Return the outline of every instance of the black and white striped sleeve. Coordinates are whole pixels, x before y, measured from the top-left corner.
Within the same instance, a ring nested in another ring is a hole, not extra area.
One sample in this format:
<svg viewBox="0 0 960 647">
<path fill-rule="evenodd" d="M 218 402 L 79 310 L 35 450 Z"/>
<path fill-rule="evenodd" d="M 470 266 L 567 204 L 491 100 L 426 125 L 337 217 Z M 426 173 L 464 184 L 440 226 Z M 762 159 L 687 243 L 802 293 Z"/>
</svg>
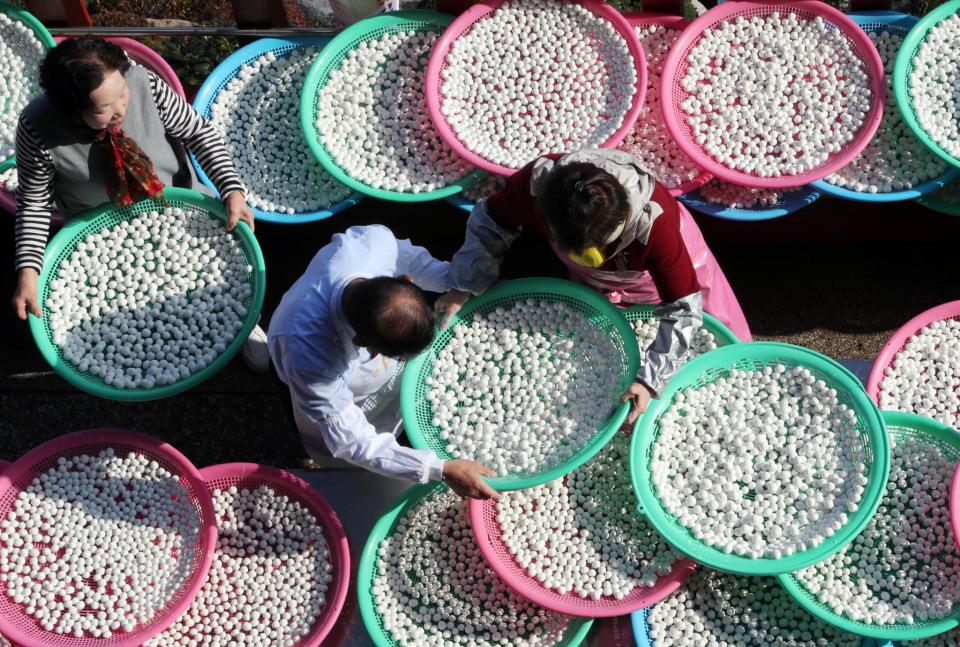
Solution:
<svg viewBox="0 0 960 647">
<path fill-rule="evenodd" d="M 222 139 L 213 126 L 154 72 L 148 71 L 152 93 L 162 122 L 167 132 L 172 136 L 182 141 L 194 154 L 200 166 L 216 187 L 222 199 L 233 191 L 246 192 L 244 187 Z"/>
<path fill-rule="evenodd" d="M 43 257 L 48 237 L 54 192 L 54 165 L 51 155 L 26 118 L 21 114 L 16 135 L 16 152 L 18 180 L 19 184 L 16 191 L 15 266 L 18 271 L 25 268 L 42 269 Z"/>
</svg>

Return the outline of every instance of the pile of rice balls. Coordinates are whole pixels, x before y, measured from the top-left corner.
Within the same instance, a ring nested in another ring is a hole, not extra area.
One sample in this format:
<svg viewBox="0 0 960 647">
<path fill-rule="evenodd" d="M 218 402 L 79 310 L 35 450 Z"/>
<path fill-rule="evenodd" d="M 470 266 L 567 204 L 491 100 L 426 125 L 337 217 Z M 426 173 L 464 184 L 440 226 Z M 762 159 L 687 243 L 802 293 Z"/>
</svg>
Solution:
<svg viewBox="0 0 960 647">
<path fill-rule="evenodd" d="M 15 153 L 15 136 L 20 113 L 30 100 L 40 92 L 39 83 L 39 69 L 47 50 L 46 46 L 26 24 L 9 16 L 5 12 L 0 12 L 0 73 L 0 160 L 5 160 Z"/>
</svg>

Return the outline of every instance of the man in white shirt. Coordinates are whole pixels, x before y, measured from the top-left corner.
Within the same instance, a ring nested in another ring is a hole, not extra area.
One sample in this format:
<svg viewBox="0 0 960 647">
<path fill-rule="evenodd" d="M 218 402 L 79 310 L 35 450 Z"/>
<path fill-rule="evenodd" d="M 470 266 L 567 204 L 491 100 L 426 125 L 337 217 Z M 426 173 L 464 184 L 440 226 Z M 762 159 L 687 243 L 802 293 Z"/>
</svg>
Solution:
<svg viewBox="0 0 960 647">
<path fill-rule="evenodd" d="M 441 461 L 432 450 L 418 450 L 400 445 L 395 437 L 401 429 L 399 413 L 399 383 L 403 360 L 425 350 L 432 340 L 436 323 L 432 309 L 422 290 L 442 293 L 449 290 L 448 263 L 435 260 L 426 249 L 398 239 L 384 226 L 353 227 L 338 235 L 315 255 L 303 276 L 287 291 L 271 320 L 268 335 L 269 352 L 278 376 L 290 389 L 295 420 L 308 453 L 315 458 L 332 456 L 385 475 L 423 483 L 443 479 L 459 495 L 480 498 L 499 497 L 482 478 L 496 473 L 479 463 L 463 460 Z"/>
</svg>

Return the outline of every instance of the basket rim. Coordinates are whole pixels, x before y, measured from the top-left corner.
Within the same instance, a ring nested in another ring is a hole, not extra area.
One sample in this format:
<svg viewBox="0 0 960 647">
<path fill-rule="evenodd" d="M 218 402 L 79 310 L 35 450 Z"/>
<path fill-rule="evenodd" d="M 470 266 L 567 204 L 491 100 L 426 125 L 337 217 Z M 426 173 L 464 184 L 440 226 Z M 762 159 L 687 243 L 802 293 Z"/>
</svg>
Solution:
<svg viewBox="0 0 960 647">
<path fill-rule="evenodd" d="M 332 38 L 324 36 L 308 36 L 304 37 L 269 37 L 256 40 L 243 46 L 232 53 L 215 67 L 200 86 L 191 105 L 205 118 L 209 119 L 210 108 L 218 95 L 221 86 L 235 76 L 240 67 L 262 54 L 284 47 L 294 46 L 298 48 L 313 45 L 325 46 Z M 358 203 L 364 197 L 354 191 L 351 195 L 339 202 L 320 210 L 291 214 L 284 214 L 266 211 L 250 206 L 257 221 L 285 224 L 298 224 L 319 221 L 337 214 Z M 201 167 L 194 154 L 190 152 L 189 157 L 199 180 L 218 196 L 219 191 Z"/>
<path fill-rule="evenodd" d="M 885 369 L 892 364 L 896 356 L 903 348 L 909 339 L 922 329 L 936 321 L 960 317 L 960 300 L 940 304 L 928 309 L 915 316 L 898 328 L 884 345 L 874 361 L 869 374 L 866 387 L 869 395 L 873 401 L 879 405 L 880 386 L 883 380 Z"/>
<path fill-rule="evenodd" d="M 885 90 L 883 67 L 879 54 L 862 29 L 842 12 L 819 0 L 796 0 L 787 7 L 778 0 L 739 0 L 719 4 L 693 20 L 681 35 L 665 60 L 662 78 L 666 81 L 661 87 L 661 102 L 667 129 L 680 147 L 696 164 L 720 179 L 730 182 L 760 188 L 782 188 L 803 185 L 822 178 L 847 164 L 860 153 L 873 137 L 882 119 Z M 762 177 L 730 168 L 715 160 L 707 154 L 684 133 L 679 121 L 681 111 L 673 99 L 673 89 L 679 86 L 678 79 L 688 51 L 701 36 L 706 29 L 729 20 L 746 11 L 757 10 L 769 13 L 786 9 L 813 14 L 824 18 L 840 29 L 855 46 L 868 74 L 872 93 L 871 108 L 855 138 L 841 152 L 832 154 L 824 164 L 796 175 L 782 175 L 778 177 Z"/>
<path fill-rule="evenodd" d="M 701 213 L 726 220 L 747 222 L 768 220 L 789 215 L 810 205 L 821 197 L 822 193 L 811 184 L 800 186 L 800 191 L 790 195 L 777 206 L 754 209 L 734 208 L 718 203 L 714 203 L 705 199 L 698 188 L 691 192 L 680 196 L 679 200 L 687 207 Z"/>
<path fill-rule="evenodd" d="M 683 16 L 664 12 L 644 11 L 624 12 L 623 17 L 633 26 L 653 24 L 667 27 L 677 31 L 683 31 L 692 21 Z M 715 176 L 701 168 L 698 176 L 688 181 L 671 188 L 665 187 L 672 197 L 677 197 L 695 190 L 709 181 Z M 652 92 L 660 92 L 657 88 Z M 645 61 L 646 66 L 650 64 Z M 644 103 L 647 97 L 645 95 Z"/>
<path fill-rule="evenodd" d="M 399 10 L 385 13 L 361 20 L 348 27 L 332 38 L 313 62 L 306 76 L 300 97 L 300 124 L 309 150 L 328 173 L 353 190 L 364 195 L 384 200 L 399 202 L 423 202 L 441 199 L 457 194 L 482 178 L 484 173 L 475 168 L 443 188 L 428 192 L 417 193 L 389 190 L 373 187 L 352 177 L 333 159 L 320 139 L 315 121 L 318 94 L 322 88 L 321 82 L 327 74 L 326 69 L 338 57 L 355 48 L 353 42 L 364 40 L 367 35 L 381 28 L 394 28 L 412 23 L 425 23 L 440 30 L 446 27 L 455 19 L 450 15 L 428 10 Z"/>
<path fill-rule="evenodd" d="M 31 29 L 37 38 L 45 47 L 47 51 L 56 46 L 56 43 L 50 33 L 40 20 L 31 13 L 25 9 L 12 4 L 3 0 L 0 0 L 0 13 L 5 14 L 13 20 L 24 24 Z M 15 164 L 15 155 L 11 154 L 10 156 L 4 159 L 0 159 L 0 173 Z"/>
<path fill-rule="evenodd" d="M 471 499 L 468 504 L 472 532 L 481 553 L 487 565 L 516 593 L 534 603 L 549 610 L 577 617 L 601 618 L 619 616 L 654 604 L 670 595 L 680 588 L 697 566 L 694 561 L 681 557 L 674 561 L 670 573 L 658 577 L 656 585 L 648 588 L 638 585 L 621 602 L 605 595 L 599 602 L 584 598 L 578 602 L 569 602 L 570 594 L 561 594 L 544 586 L 524 571 L 511 556 L 512 566 L 524 574 L 515 574 L 497 554 L 494 544 L 502 544 L 499 524 L 488 525 L 484 519 L 486 512 L 497 505 L 496 501 Z"/>
<path fill-rule="evenodd" d="M 890 625 L 873 625 L 848 619 L 836 612 L 824 608 L 812 601 L 812 596 L 792 572 L 776 576 L 780 583 L 797 603 L 818 619 L 843 630 L 871 638 L 893 640 L 913 640 L 927 638 L 949 631 L 960 624 L 960 604 L 955 604 L 953 612 L 944 618 L 928 623 L 916 623 L 907 627 L 885 628 Z M 960 453 L 960 433 L 946 425 L 925 417 L 910 413 L 894 411 L 882 411 L 881 414 L 889 430 L 895 427 L 906 428 L 950 445 Z M 896 436 L 896 431 L 887 431 Z M 951 521 L 957 521 L 954 516 Z"/>
<path fill-rule="evenodd" d="M 200 469 L 199 474 L 209 490 L 211 482 L 222 479 L 255 480 L 277 485 L 286 490 L 294 491 L 317 518 L 318 523 L 323 529 L 336 571 L 332 584 L 333 594 L 324 606 L 325 615 L 318 618 L 312 631 L 297 642 L 297 647 L 318 647 L 336 624 L 345 603 L 352 573 L 349 544 L 344 527 L 336 512 L 319 492 L 303 479 L 288 471 L 268 465 L 246 462 L 233 462 L 213 465 Z"/>
<path fill-rule="evenodd" d="M 426 100 L 430 117 L 441 138 L 465 161 L 487 172 L 507 177 L 520 169 L 505 166 L 491 161 L 475 153 L 464 145 L 448 123 L 441 110 L 442 101 L 440 75 L 447 55 L 453 43 L 476 22 L 502 5 L 506 0 L 479 0 L 453 20 L 443 33 L 430 58 L 426 73 Z M 610 22 L 625 40 L 637 73 L 636 91 L 632 105 L 624 116 L 623 124 L 609 139 L 601 144 L 597 148 L 615 148 L 632 129 L 644 102 L 647 79 L 647 67 L 642 47 L 631 26 L 620 12 L 600 0 L 571 0 Z"/>
<path fill-rule="evenodd" d="M 703 327 L 708 329 L 724 346 L 741 342 L 734 332 L 714 316 L 706 312 L 703 312 Z M 657 306 L 653 304 L 636 304 L 624 309 L 624 315 L 629 322 L 637 320 L 654 318 L 654 313 Z M 639 351 L 643 352 L 644 348 Z"/>
<path fill-rule="evenodd" d="M 365 543 L 359 562 L 357 573 L 357 594 L 361 617 L 371 639 L 377 647 L 399 647 L 380 625 L 370 586 L 376 565 L 377 552 L 382 541 L 390 535 L 393 525 L 408 507 L 417 505 L 425 498 L 442 489 L 449 489 L 443 482 L 417 484 L 405 491 L 378 520 L 372 529 Z M 563 641 L 554 647 L 576 647 L 583 642 L 593 623 L 593 619 L 572 617 Z"/>
<path fill-rule="evenodd" d="M 113 647 L 136 647 L 163 631 L 188 609 L 200 591 L 211 565 L 217 537 L 216 517 L 210 495 L 199 472 L 189 459 L 173 446 L 155 437 L 121 428 L 96 428 L 67 433 L 38 445 L 12 463 L 0 476 L 0 499 L 8 492 L 19 489 L 14 486 L 15 482 L 36 472 L 40 462 L 68 453 L 79 446 L 94 445 L 108 446 L 119 445 L 138 447 L 162 456 L 178 469 L 178 477 L 187 481 L 200 511 L 199 541 L 202 545 L 197 570 L 190 585 L 185 587 L 182 599 L 146 628 L 127 634 L 128 638 L 97 639 L 88 637 L 83 640 Z M 0 612 L 0 633 L 23 647 L 49 647 L 41 639 L 25 634 Z M 6 590 L 0 586 L 0 597 L 7 598 Z M 50 632 L 42 631 L 44 637 Z"/>
<path fill-rule="evenodd" d="M 948 203 L 939 196 L 940 192 L 952 188 L 956 185 L 960 189 L 960 181 L 955 180 L 939 191 L 929 193 L 916 200 L 917 203 L 926 208 L 945 215 L 956 216 L 960 216 L 960 204 Z"/>
<path fill-rule="evenodd" d="M 918 21 L 904 39 L 895 61 L 893 76 L 893 84 L 896 101 L 906 123 L 920 141 L 942 159 L 956 167 L 960 167 L 960 158 L 952 155 L 930 137 L 919 122 L 913 109 L 913 103 L 910 95 L 908 75 L 912 68 L 913 57 L 931 29 L 948 17 L 960 11 L 960 0 L 950 0 L 929 12 Z"/>
<path fill-rule="evenodd" d="M 830 183 L 825 177 L 810 184 L 826 194 L 845 199 L 856 201 L 884 203 L 915 199 L 932 192 L 936 192 L 950 182 L 960 176 L 960 168 L 949 167 L 942 175 L 925 181 L 910 189 L 874 194 L 856 191 Z M 907 32 L 921 19 L 917 17 L 901 12 L 886 10 L 868 11 L 848 12 L 847 16 L 867 32 L 865 25 L 895 26 Z M 872 29 L 867 33 L 884 30 Z"/>
<path fill-rule="evenodd" d="M 884 421 L 872 400 L 867 395 L 858 379 L 847 369 L 834 360 L 807 348 L 776 342 L 744 342 L 716 349 L 693 359 L 683 366 L 668 384 L 658 399 L 652 400 L 646 412 L 636 423 L 631 444 L 630 467 L 634 490 L 650 522 L 674 548 L 698 562 L 715 569 L 745 575 L 773 575 L 798 570 L 819 562 L 840 550 L 864 529 L 878 506 L 889 475 L 890 449 Z M 859 508 L 839 530 L 812 549 L 799 552 L 789 557 L 755 559 L 731 554 L 707 545 L 678 529 L 652 488 L 649 465 L 644 458 L 654 439 L 654 423 L 668 407 L 676 393 L 694 382 L 707 369 L 728 367 L 737 360 L 758 358 L 775 359 L 809 367 L 830 374 L 831 378 L 847 389 L 850 397 L 865 420 L 874 457 L 868 475 L 868 481 Z"/>
<path fill-rule="evenodd" d="M 80 390 L 102 398 L 123 401 L 146 401 L 168 397 L 187 390 L 203 382 L 221 370 L 239 350 L 255 326 L 264 302 L 266 283 L 264 258 L 256 239 L 246 223 L 240 222 L 233 231 L 239 238 L 248 262 L 253 266 L 253 292 L 244 325 L 224 351 L 202 370 L 172 384 L 150 389 L 122 389 L 104 384 L 96 384 L 62 358 L 59 351 L 53 343 L 45 326 L 45 320 L 32 315 L 28 316 L 31 333 L 42 356 L 59 376 Z M 116 207 L 109 202 L 85 211 L 68 221 L 48 243 L 44 256 L 45 263 L 38 279 L 39 293 L 43 294 L 56 268 L 52 261 L 62 250 L 71 246 L 94 219 L 104 215 L 123 211 L 125 221 L 132 218 L 131 210 L 151 199 L 147 199 L 127 207 Z M 165 200 L 185 203 L 203 210 L 226 223 L 226 212 L 222 203 L 202 194 L 186 189 L 168 187 L 162 192 Z"/>
<path fill-rule="evenodd" d="M 499 282 L 480 295 L 471 297 L 450 320 L 448 327 L 456 325 L 463 319 L 496 299 L 513 296 L 526 291 L 544 292 L 581 301 L 599 310 L 613 325 L 623 337 L 628 373 L 633 378 L 639 367 L 639 351 L 636 337 L 621 311 L 599 293 L 584 286 L 562 279 L 533 277 Z M 600 451 L 626 419 L 629 412 L 630 403 L 622 403 L 614 410 L 605 423 L 579 451 L 566 460 L 547 470 L 518 477 L 506 476 L 489 477 L 485 480 L 491 488 L 500 491 L 523 489 L 543 484 L 565 475 L 585 463 Z M 405 430 L 412 447 L 419 449 L 431 449 L 417 419 L 415 395 L 420 371 L 433 350 L 437 350 L 437 337 L 431 347 L 407 363 L 401 382 L 400 408 Z"/>
</svg>

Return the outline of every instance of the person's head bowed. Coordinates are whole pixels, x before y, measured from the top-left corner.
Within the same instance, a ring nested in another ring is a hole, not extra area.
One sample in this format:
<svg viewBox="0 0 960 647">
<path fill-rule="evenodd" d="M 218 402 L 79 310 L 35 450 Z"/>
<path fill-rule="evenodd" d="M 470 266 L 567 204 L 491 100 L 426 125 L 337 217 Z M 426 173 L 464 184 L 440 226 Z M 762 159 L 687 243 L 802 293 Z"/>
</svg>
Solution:
<svg viewBox="0 0 960 647">
<path fill-rule="evenodd" d="M 49 51 L 41 67 L 39 82 L 47 97 L 58 107 L 95 130 L 117 127 L 123 122 L 129 101 L 129 90 L 123 76 L 132 65 L 122 48 L 115 44 L 101 39 L 83 38 L 66 40 Z"/>
<path fill-rule="evenodd" d="M 549 174 L 543 189 L 538 198 L 538 205 L 559 247 L 578 263 L 598 268 L 606 259 L 605 249 L 620 235 L 630 214 L 630 206 L 626 190 L 614 176 L 591 163 L 579 162 L 556 166 Z"/>
<path fill-rule="evenodd" d="M 344 305 L 347 318 L 355 333 L 354 344 L 368 348 L 372 354 L 381 354 L 391 358 L 402 359 L 412 357 L 424 351 L 432 342 L 436 326 L 434 311 L 424 292 L 405 278 L 377 277 L 357 281 L 349 286 Z"/>
</svg>

